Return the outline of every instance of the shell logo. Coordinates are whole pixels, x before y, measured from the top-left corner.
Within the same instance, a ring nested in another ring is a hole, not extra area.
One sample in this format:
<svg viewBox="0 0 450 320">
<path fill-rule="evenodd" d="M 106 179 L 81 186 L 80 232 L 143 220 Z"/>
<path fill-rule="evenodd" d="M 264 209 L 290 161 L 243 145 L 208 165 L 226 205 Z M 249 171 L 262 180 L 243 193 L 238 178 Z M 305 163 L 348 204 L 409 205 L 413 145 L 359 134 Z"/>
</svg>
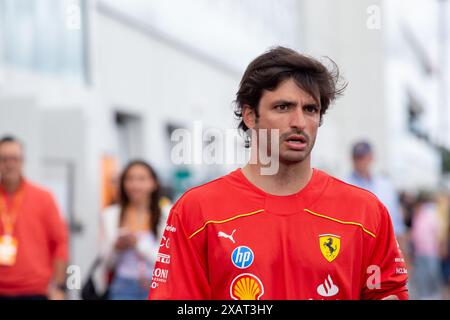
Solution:
<svg viewBox="0 0 450 320">
<path fill-rule="evenodd" d="M 232 282 L 230 288 L 230 296 L 235 300 L 259 300 L 264 293 L 264 288 L 262 283 L 260 279 L 254 275 L 249 273 L 245 273 L 237 276 Z"/>
</svg>

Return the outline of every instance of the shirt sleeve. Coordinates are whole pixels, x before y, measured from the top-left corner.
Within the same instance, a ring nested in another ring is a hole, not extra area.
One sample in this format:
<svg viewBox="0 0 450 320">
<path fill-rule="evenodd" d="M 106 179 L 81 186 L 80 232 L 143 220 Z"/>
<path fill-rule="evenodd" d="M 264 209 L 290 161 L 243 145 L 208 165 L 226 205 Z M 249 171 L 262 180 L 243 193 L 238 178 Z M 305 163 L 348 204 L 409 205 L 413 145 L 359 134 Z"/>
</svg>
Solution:
<svg viewBox="0 0 450 320">
<path fill-rule="evenodd" d="M 44 213 L 47 215 L 47 227 L 49 238 L 49 246 L 52 252 L 52 255 L 55 260 L 61 260 L 67 263 L 68 259 L 68 237 L 67 226 L 62 217 L 59 211 L 55 201 L 51 195 L 49 195 L 47 205 L 47 212 Z"/>
<path fill-rule="evenodd" d="M 158 244 L 155 244 L 156 240 L 152 238 L 144 237 L 146 238 L 138 238 L 137 242 L 136 247 L 137 252 L 141 258 L 145 259 L 147 263 L 151 263 L 152 265 L 155 263 L 157 251 L 158 249 Z"/>
<path fill-rule="evenodd" d="M 391 220 L 387 210 L 381 203 L 379 204 L 381 216 L 379 228 L 374 238 L 372 238 L 372 243 L 366 253 L 370 254 L 364 275 L 364 280 L 361 295 L 361 299 L 368 300 L 380 300 L 392 295 L 396 296 L 401 300 L 405 300 L 409 298 L 408 294 L 407 283 L 408 279 L 406 266 L 403 257 L 396 240 Z"/>
<path fill-rule="evenodd" d="M 210 299 L 210 288 L 206 270 L 206 251 L 202 249 L 204 240 L 202 236 L 190 238 L 186 231 L 181 218 L 180 213 L 173 208 L 170 213 L 167 222 L 161 241 L 156 262 L 152 276 L 151 287 L 148 298 L 152 300 L 206 300 Z"/>
<path fill-rule="evenodd" d="M 100 214 L 100 221 L 99 219 L 100 227 L 100 255 L 103 260 L 103 265 L 107 271 L 104 272 L 108 273 L 113 270 L 117 261 L 118 256 L 115 250 L 115 243 L 117 234 L 113 233 L 116 229 L 111 228 L 111 220 L 115 223 L 115 215 L 119 216 L 121 212 L 115 212 L 120 210 L 115 206 L 104 209 Z"/>
</svg>

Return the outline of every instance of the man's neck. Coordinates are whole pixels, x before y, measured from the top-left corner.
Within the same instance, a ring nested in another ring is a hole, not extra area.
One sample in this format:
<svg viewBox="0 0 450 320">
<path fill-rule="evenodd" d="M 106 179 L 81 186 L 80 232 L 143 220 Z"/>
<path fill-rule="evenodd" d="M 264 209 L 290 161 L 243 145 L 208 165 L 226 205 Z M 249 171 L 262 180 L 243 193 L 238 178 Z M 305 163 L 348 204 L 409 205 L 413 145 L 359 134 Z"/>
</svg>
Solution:
<svg viewBox="0 0 450 320">
<path fill-rule="evenodd" d="M 21 184 L 22 180 L 21 178 L 20 180 L 16 181 L 1 181 L 1 184 L 6 193 L 10 194 L 14 194 L 19 188 Z"/>
<path fill-rule="evenodd" d="M 303 161 L 293 164 L 284 164 L 280 163 L 278 172 L 273 175 L 261 175 L 261 164 L 247 164 L 242 170 L 243 173 L 249 181 L 257 187 L 270 194 L 281 196 L 289 195 L 297 193 L 305 187 L 311 179 L 313 171 L 310 165 L 310 158 L 308 158 Z"/>
<path fill-rule="evenodd" d="M 355 172 L 358 177 L 363 179 L 366 180 L 370 181 L 371 179 L 371 175 L 369 171 L 361 170 L 355 170 Z"/>
</svg>

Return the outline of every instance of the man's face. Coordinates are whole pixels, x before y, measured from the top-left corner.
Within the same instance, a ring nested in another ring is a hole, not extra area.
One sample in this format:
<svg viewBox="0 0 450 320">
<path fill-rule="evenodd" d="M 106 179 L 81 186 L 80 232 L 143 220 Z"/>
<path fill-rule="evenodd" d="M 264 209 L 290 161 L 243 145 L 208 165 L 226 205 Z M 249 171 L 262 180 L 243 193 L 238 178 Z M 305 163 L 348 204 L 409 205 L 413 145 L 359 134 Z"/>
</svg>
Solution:
<svg viewBox="0 0 450 320">
<path fill-rule="evenodd" d="M 6 142 L 0 145 L 0 176 L 2 181 L 15 182 L 20 181 L 22 175 L 23 163 L 23 158 L 22 149 L 19 143 L 13 142 Z"/>
<path fill-rule="evenodd" d="M 370 172 L 370 168 L 373 162 L 374 157 L 372 152 L 368 152 L 367 154 L 357 157 L 353 159 L 354 163 L 354 167 L 357 172 L 368 173 Z"/>
<path fill-rule="evenodd" d="M 314 145 L 320 121 L 320 106 L 312 96 L 297 86 L 293 79 L 284 80 L 274 91 L 265 90 L 262 95 L 259 106 L 259 117 L 257 120 L 254 113 L 245 118 L 250 119 L 247 127 L 257 129 L 267 129 L 269 134 L 272 129 L 278 129 L 280 134 L 279 145 L 279 158 L 281 163 L 297 163 L 309 158 Z"/>
</svg>

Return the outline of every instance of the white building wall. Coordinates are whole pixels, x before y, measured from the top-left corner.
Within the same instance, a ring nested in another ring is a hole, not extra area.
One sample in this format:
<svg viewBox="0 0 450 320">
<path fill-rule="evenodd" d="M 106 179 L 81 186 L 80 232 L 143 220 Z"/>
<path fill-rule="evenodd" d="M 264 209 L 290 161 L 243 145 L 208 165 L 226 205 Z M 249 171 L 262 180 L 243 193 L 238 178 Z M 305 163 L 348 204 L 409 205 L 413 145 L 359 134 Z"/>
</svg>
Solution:
<svg viewBox="0 0 450 320">
<path fill-rule="evenodd" d="M 441 103 L 439 88 L 439 68 L 438 52 L 439 48 L 438 34 L 438 1 L 431 1 L 415 0 L 409 3 L 398 1 L 383 1 L 384 19 L 384 52 L 386 56 L 384 89 L 386 94 L 387 115 L 386 119 L 389 135 L 388 151 L 391 160 L 387 163 L 389 172 L 398 186 L 408 189 L 416 189 L 420 188 L 433 189 L 439 185 L 440 179 L 440 156 L 434 147 L 411 133 L 408 127 L 408 91 L 423 105 L 423 114 L 421 118 L 421 128 L 430 138 L 431 143 L 437 144 L 443 133 L 440 129 L 442 119 L 440 115 Z M 423 63 L 428 64 L 432 69 L 430 73 L 425 73 Z M 435 17 L 434 24 L 429 24 L 429 17 Z"/>
<path fill-rule="evenodd" d="M 170 142 L 166 133 L 166 124 L 173 123 L 192 129 L 194 121 L 201 121 L 205 129 L 209 126 L 223 130 L 235 127 L 232 111 L 232 104 L 240 77 L 238 72 L 224 71 L 218 66 L 202 61 L 201 57 L 192 56 L 167 45 L 122 20 L 109 15 L 104 12 L 99 12 L 96 18 L 96 48 L 95 63 L 98 76 L 96 86 L 105 102 L 110 113 L 117 109 L 142 116 L 143 130 L 144 156 L 156 166 L 164 177 L 168 177 L 173 169 L 170 160 Z"/>
<path fill-rule="evenodd" d="M 401 1 L 349 1 L 305 0 L 302 9 L 302 27 L 304 31 L 305 47 L 304 51 L 314 56 L 328 56 L 335 61 L 348 84 L 344 94 L 324 117 L 324 125 L 320 128 L 314 158 L 315 164 L 340 177 L 344 177 L 351 172 L 351 145 L 359 139 L 368 139 L 374 146 L 376 156 L 375 171 L 390 176 L 398 188 L 435 187 L 439 181 L 440 160 L 435 150 L 412 135 L 407 129 L 406 86 L 408 85 L 419 94 L 427 106 L 425 112 L 426 128 L 436 137 L 436 108 L 439 103 L 437 79 L 424 77 L 420 72 L 418 63 L 412 57 L 411 50 L 405 45 L 402 34 L 397 25 L 409 15 L 391 3 Z M 379 11 L 380 29 L 371 24 Z M 428 16 L 436 16 L 436 12 L 427 7 Z M 436 49 L 433 43 L 429 48 L 432 55 Z M 414 18 L 410 17 L 410 23 L 414 23 Z"/>
<path fill-rule="evenodd" d="M 351 169 L 350 153 L 352 144 L 357 140 L 363 138 L 371 140 L 377 152 L 376 170 L 386 171 L 388 155 L 383 151 L 387 148 L 386 142 L 387 130 L 385 120 L 386 116 L 385 105 L 384 86 L 380 79 L 384 79 L 383 66 L 384 62 L 382 36 L 381 30 L 374 30 L 367 28 L 367 8 L 372 5 L 379 6 L 381 1 L 364 0 L 360 1 L 329 1 L 325 0 L 311 1 L 306 0 L 302 11 L 305 31 L 305 52 L 317 57 L 327 56 L 335 61 L 348 85 L 343 95 L 329 111 L 325 116 L 323 125 L 319 130 L 315 159 L 318 165 L 331 169 L 331 173 L 343 178 L 350 173 Z"/>
</svg>

